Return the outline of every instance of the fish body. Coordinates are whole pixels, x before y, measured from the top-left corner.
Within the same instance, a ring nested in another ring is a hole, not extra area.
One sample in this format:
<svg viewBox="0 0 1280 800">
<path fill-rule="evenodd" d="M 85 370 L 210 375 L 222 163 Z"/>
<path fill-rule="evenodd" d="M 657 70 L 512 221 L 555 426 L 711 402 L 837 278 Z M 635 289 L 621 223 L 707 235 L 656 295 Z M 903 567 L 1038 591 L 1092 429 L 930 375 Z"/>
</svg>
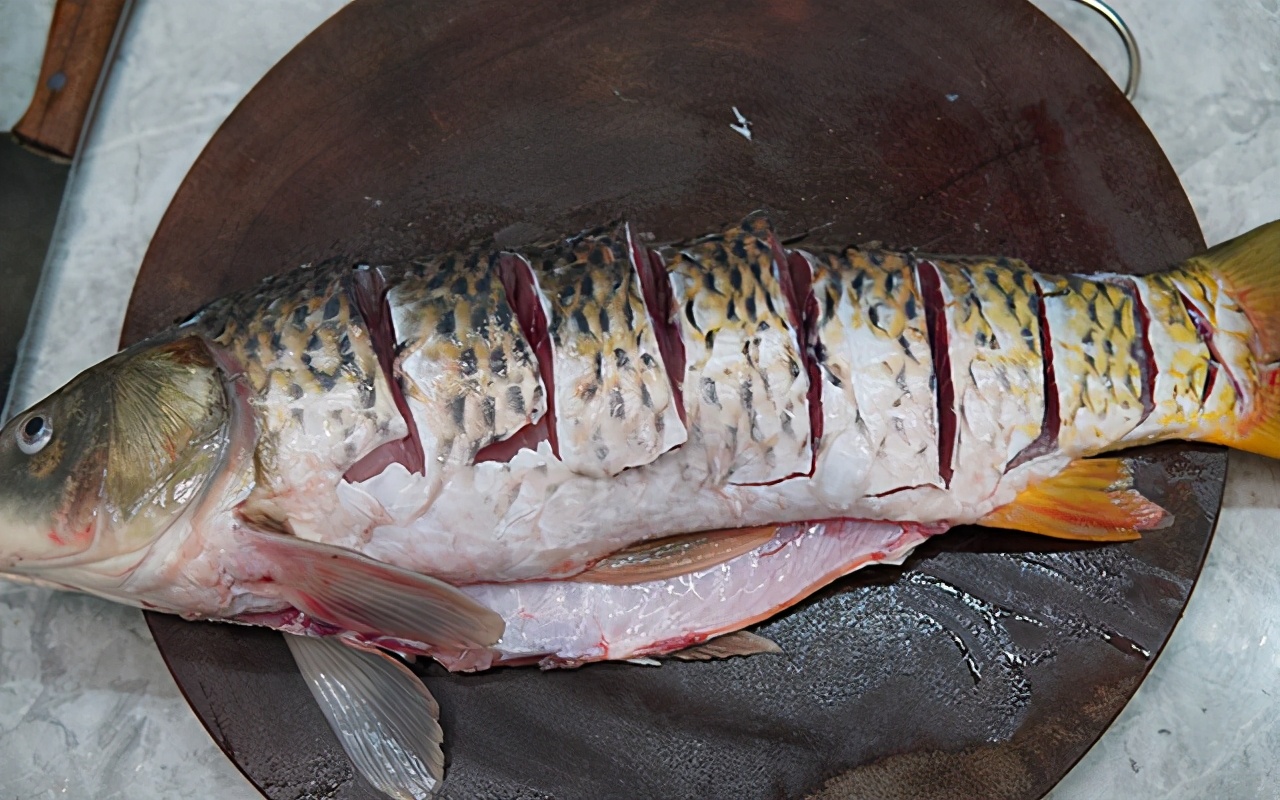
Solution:
<svg viewBox="0 0 1280 800">
<path fill-rule="evenodd" d="M 443 257 L 406 268 L 332 266 L 305 270 L 210 306 L 188 327 L 240 364 L 258 434 L 249 515 L 305 539 L 348 547 L 457 585 L 569 577 L 634 543 L 687 532 L 825 519 L 885 520 L 935 525 L 973 523 L 1078 458 L 1134 442 L 1200 434 L 1199 423 L 1225 402 L 1238 417 L 1250 413 L 1232 392 L 1256 398 L 1259 370 L 1247 344 L 1216 358 L 1195 328 L 1192 313 L 1242 314 L 1179 295 L 1167 276 L 1046 276 L 1010 259 L 951 259 L 853 248 L 782 252 L 764 218 L 756 217 L 713 236 L 666 248 L 645 249 L 625 226 L 522 252 L 482 252 Z M 1152 349 L 1177 336 L 1182 385 L 1168 398 Z M 395 354 L 386 373 L 378 368 L 378 351 Z M 386 457 L 417 445 L 420 458 Z M 798 298 L 795 283 L 807 284 L 811 297 Z"/>
<path fill-rule="evenodd" d="M 1158 275 L 1048 275 L 1010 258 L 928 256 L 874 248 L 784 248 L 765 216 L 755 215 L 710 236 L 652 248 L 627 224 L 511 251 L 483 247 L 400 265 L 323 264 L 294 271 L 208 305 L 177 325 L 97 366 L 10 422 L 0 436 L 0 466 L 12 487 L 0 500 L 0 572 L 187 616 L 261 625 L 351 646 L 365 658 L 374 648 L 432 656 L 452 670 L 476 670 L 503 663 L 555 666 L 674 653 L 766 618 L 836 578 L 871 563 L 899 562 L 924 540 L 957 524 L 980 523 L 1079 539 L 1122 540 L 1169 522 L 1165 512 L 1135 491 L 1123 458 L 1089 458 L 1144 442 L 1187 438 L 1280 455 L 1275 362 L 1280 358 L 1280 228 L 1269 225 Z M 325 663 L 321 651 L 296 650 L 301 665 Z M 391 686 L 401 672 L 386 666 L 373 671 Z"/>
</svg>

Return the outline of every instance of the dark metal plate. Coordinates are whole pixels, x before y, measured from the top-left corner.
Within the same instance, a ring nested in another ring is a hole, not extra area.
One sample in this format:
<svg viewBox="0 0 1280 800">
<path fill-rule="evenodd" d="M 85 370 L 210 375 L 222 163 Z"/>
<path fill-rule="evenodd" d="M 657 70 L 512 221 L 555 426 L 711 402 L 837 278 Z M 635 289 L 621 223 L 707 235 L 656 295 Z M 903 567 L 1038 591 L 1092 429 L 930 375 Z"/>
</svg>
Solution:
<svg viewBox="0 0 1280 800">
<path fill-rule="evenodd" d="M 134 294 L 124 339 L 133 341 L 209 299 L 273 272 L 332 257 L 387 262 L 494 234 L 506 243 L 626 217 L 665 240 L 702 233 L 757 207 L 768 207 L 778 228 L 841 243 L 877 239 L 891 246 L 1024 257 L 1040 270 L 1153 270 L 1189 256 L 1204 243 L 1177 178 L 1141 121 L 1101 70 L 1045 17 L 1021 0 L 754 1 L 451 0 L 431 4 L 358 0 L 319 29 L 279 64 L 235 111 L 193 168 L 154 238 Z M 1136 688 L 1179 617 L 1210 539 L 1223 485 L 1225 457 L 1209 448 L 1167 446 L 1146 451 L 1139 483 L 1177 515 L 1177 525 L 1129 545 L 1077 548 L 1014 534 L 968 530 L 937 539 L 903 567 L 867 569 L 763 627 L 788 655 L 649 668 L 609 664 L 555 673 L 511 669 L 454 677 L 431 665 L 421 670 L 443 709 L 451 797 L 905 797 L 1033 798 L 1045 793 L 1101 734 Z M 179 684 L 220 747 L 271 797 L 367 797 L 370 790 L 354 776 L 275 633 L 150 616 L 151 628 Z M 730 129 L 735 105 L 753 123 L 750 141 Z"/>
</svg>

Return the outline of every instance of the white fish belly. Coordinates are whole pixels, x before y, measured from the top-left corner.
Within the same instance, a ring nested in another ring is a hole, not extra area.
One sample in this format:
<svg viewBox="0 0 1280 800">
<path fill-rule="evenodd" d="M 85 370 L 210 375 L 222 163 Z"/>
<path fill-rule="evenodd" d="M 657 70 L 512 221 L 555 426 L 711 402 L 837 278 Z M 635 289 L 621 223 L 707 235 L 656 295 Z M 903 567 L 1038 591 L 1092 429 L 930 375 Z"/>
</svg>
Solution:
<svg viewBox="0 0 1280 800">
<path fill-rule="evenodd" d="M 920 528 L 905 529 L 897 523 L 844 522 L 784 527 L 773 540 L 753 551 L 710 568 L 666 581 L 621 586 L 571 582 L 539 582 L 501 585 L 484 584 L 465 587 L 467 594 L 504 617 L 508 627 L 497 646 L 503 660 L 541 658 L 553 663 L 629 658 L 677 650 L 768 617 L 840 576 L 872 563 L 899 563 L 928 536 Z"/>
</svg>

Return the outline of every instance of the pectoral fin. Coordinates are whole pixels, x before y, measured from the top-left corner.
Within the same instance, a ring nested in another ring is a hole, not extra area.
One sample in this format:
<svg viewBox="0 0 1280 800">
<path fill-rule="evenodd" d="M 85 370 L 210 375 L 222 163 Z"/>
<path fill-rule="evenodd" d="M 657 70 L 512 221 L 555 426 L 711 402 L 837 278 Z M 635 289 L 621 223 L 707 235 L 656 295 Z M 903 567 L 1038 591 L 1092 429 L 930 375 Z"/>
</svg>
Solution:
<svg viewBox="0 0 1280 800">
<path fill-rule="evenodd" d="M 318 638 L 285 634 L 286 642 L 315 699 L 354 766 L 369 783 L 389 797 L 420 800 L 434 796 L 444 777 L 444 761 L 438 705 L 420 679 L 401 663 L 382 652 L 351 648 L 335 638 Z"/>
<path fill-rule="evenodd" d="M 1174 520 L 1170 513 L 1134 489 L 1132 471 L 1124 458 L 1095 458 L 1074 461 L 1061 473 L 1026 489 L 1012 502 L 993 511 L 978 521 L 980 525 L 1017 530 L 1063 539 L 1103 542 L 1129 541 L 1140 538 L 1142 531 L 1167 527 Z"/>
<path fill-rule="evenodd" d="M 436 579 L 371 559 L 351 550 L 305 540 L 290 535 L 247 531 L 246 536 L 256 556 L 267 559 L 279 569 L 273 588 L 284 600 L 310 616 L 349 631 L 378 636 L 385 636 L 460 650 L 490 647 L 500 639 L 505 628 L 502 618 L 452 586 Z"/>
<path fill-rule="evenodd" d="M 618 585 L 623 585 L 659 581 L 709 568 L 751 551 L 770 541 L 777 533 L 777 525 L 696 532 L 672 536 L 646 542 L 626 548 L 604 558 L 585 571 L 568 579 L 574 581 Z"/>
</svg>

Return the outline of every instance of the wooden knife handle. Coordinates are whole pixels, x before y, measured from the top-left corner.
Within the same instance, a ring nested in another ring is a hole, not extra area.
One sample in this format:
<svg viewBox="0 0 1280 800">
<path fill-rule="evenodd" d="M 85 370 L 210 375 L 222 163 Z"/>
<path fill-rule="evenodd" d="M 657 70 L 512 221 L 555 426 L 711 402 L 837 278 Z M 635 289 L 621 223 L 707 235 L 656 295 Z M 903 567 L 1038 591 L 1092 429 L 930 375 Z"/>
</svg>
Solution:
<svg viewBox="0 0 1280 800">
<path fill-rule="evenodd" d="M 74 154 L 102 72 L 110 54 L 116 27 L 128 0 L 57 0 L 38 82 L 31 104 L 11 133 L 26 147 L 59 160 L 70 160 Z"/>
</svg>

